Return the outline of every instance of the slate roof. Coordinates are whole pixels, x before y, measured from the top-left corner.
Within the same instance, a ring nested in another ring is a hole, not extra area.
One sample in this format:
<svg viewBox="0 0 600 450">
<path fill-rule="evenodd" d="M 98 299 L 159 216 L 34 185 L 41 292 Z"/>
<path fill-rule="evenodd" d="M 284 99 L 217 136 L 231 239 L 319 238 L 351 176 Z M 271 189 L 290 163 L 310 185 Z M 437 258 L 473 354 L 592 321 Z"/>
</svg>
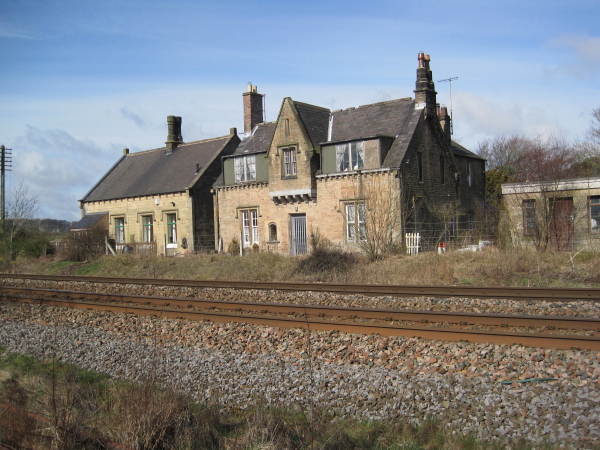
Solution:
<svg viewBox="0 0 600 450">
<path fill-rule="evenodd" d="M 461 145 L 457 143 L 454 141 L 452 141 L 451 144 L 452 151 L 455 155 L 465 157 L 486 161 L 486 159 L 481 157 L 478 155 L 470 151 Z"/>
<path fill-rule="evenodd" d="M 90 213 L 86 214 L 83 218 L 71 227 L 72 230 L 84 229 L 88 229 L 92 227 L 97 224 L 100 220 L 108 214 L 107 210 L 106 212 L 102 212 Z"/>
<path fill-rule="evenodd" d="M 212 139 L 180 144 L 171 154 L 166 154 L 166 147 L 124 155 L 88 193 L 82 200 L 86 202 L 161 194 L 185 191 L 188 187 L 192 187 L 213 159 L 218 155 L 233 136 L 226 136 Z M 200 172 L 196 173 L 196 164 L 200 165 Z"/>
<path fill-rule="evenodd" d="M 244 137 L 234 153 L 230 156 L 238 156 L 248 154 L 255 154 L 267 151 L 272 140 L 277 124 L 276 122 L 270 122 L 266 123 L 258 124 L 253 131 L 251 135 Z"/>
<path fill-rule="evenodd" d="M 331 135 L 330 143 L 352 140 L 364 139 L 377 136 L 388 136 L 395 139 L 383 163 L 383 167 L 396 167 L 400 165 L 413 135 L 421 114 L 422 110 L 415 110 L 415 103 L 412 98 L 387 101 L 333 112 Z"/>
<path fill-rule="evenodd" d="M 294 104 L 297 110 L 315 149 L 319 144 L 327 139 L 330 113 L 329 109 L 308 104 L 294 101 Z"/>
</svg>

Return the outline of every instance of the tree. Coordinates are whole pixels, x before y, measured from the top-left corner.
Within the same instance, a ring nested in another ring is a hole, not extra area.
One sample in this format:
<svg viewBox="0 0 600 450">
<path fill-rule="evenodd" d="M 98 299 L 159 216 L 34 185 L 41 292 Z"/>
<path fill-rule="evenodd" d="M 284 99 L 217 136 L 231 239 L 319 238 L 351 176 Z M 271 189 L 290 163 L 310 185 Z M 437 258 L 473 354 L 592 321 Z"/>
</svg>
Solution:
<svg viewBox="0 0 600 450">
<path fill-rule="evenodd" d="M 357 178 L 356 187 L 356 202 L 346 206 L 344 213 L 349 235 L 354 234 L 357 246 L 372 260 L 382 259 L 397 249 L 401 243 L 400 229 L 401 225 L 399 181 L 393 172 L 388 173 L 362 174 Z M 354 226 L 354 230 L 349 228 Z"/>
<path fill-rule="evenodd" d="M 19 185 L 11 192 L 6 205 L 6 217 L 2 226 L 2 233 L 4 248 L 4 258 L 6 262 L 16 258 L 18 252 L 16 252 L 14 246 L 17 236 L 22 238 L 30 234 L 31 228 L 39 209 L 38 198 L 29 194 L 29 186 L 22 180 Z"/>
</svg>

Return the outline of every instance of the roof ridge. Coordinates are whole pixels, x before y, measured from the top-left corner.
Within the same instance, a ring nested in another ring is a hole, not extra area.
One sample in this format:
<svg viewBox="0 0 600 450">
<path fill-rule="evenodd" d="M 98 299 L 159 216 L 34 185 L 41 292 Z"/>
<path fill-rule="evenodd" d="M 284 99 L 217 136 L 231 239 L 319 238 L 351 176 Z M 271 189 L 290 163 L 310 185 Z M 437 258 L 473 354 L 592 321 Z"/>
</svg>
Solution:
<svg viewBox="0 0 600 450">
<path fill-rule="evenodd" d="M 211 142 L 224 139 L 229 137 L 232 135 L 225 135 L 223 136 L 195 141 L 180 143 L 176 149 L 178 149 L 185 146 L 194 144 Z M 153 152 L 157 151 L 166 150 L 166 147 L 161 147 L 157 148 L 144 150 L 137 152 L 130 153 L 126 156 L 133 156 Z"/>
<path fill-rule="evenodd" d="M 375 106 L 388 104 L 398 102 L 408 101 L 413 100 L 412 97 L 406 97 L 404 98 L 387 100 L 387 101 L 373 103 L 359 106 L 358 108 L 361 108 Z"/>
<path fill-rule="evenodd" d="M 294 103 L 295 104 L 299 104 L 316 108 L 321 109 L 325 111 L 330 112 L 330 111 L 328 108 L 303 102 L 292 100 Z"/>
</svg>

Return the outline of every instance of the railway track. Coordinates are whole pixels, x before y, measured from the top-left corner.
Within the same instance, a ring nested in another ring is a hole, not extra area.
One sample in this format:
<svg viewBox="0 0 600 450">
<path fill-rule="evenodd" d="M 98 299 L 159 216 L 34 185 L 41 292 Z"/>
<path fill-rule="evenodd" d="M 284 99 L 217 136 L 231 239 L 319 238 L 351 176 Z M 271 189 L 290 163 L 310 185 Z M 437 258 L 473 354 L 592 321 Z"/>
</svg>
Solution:
<svg viewBox="0 0 600 450">
<path fill-rule="evenodd" d="M 229 322 L 248 323 L 288 328 L 297 327 L 306 329 L 327 331 L 334 330 L 346 332 L 368 334 L 375 333 L 388 336 L 402 336 L 451 341 L 487 342 L 510 345 L 516 343 L 529 346 L 566 349 L 577 348 L 600 351 L 600 337 L 596 336 L 533 332 L 515 332 L 502 329 L 509 326 L 518 327 L 572 330 L 600 330 L 600 319 L 558 316 L 527 316 L 503 314 L 464 313 L 322 306 L 275 303 L 243 302 L 128 295 L 0 286 L 0 298 L 4 301 L 14 301 L 86 309 L 195 320 L 207 320 L 224 323 Z M 456 327 L 450 328 L 447 324 L 496 326 L 501 329 L 491 330 L 473 329 Z M 442 323 L 446 326 L 424 326 L 422 323 Z"/>
<path fill-rule="evenodd" d="M 128 278 L 19 274 L 0 274 L 0 279 L 42 280 L 53 281 L 126 284 L 133 284 L 190 287 L 195 288 L 217 288 L 250 289 L 301 292 L 311 291 L 316 292 L 325 292 L 352 295 L 397 296 L 461 297 L 466 298 L 526 300 L 531 301 L 585 301 L 600 302 L 600 288 L 538 288 L 516 287 L 481 287 L 459 286 L 413 286 L 391 285 L 353 284 L 348 285 L 327 283 L 256 282 L 224 281 L 215 281 L 170 279 Z"/>
</svg>

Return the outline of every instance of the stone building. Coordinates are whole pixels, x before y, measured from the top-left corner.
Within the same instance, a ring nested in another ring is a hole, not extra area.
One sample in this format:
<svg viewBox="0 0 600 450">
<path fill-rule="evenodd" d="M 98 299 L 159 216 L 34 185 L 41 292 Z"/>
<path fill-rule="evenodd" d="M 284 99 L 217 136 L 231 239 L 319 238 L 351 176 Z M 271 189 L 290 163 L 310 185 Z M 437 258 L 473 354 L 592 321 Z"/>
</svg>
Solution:
<svg viewBox="0 0 600 450">
<path fill-rule="evenodd" d="M 511 242 L 515 245 L 530 245 L 542 250 L 549 249 L 557 251 L 578 251 L 583 249 L 596 250 L 600 249 L 600 177 L 537 182 L 509 183 L 502 184 L 503 203 L 505 214 L 509 224 Z"/>
<path fill-rule="evenodd" d="M 284 98 L 276 121 L 263 123 L 263 101 L 255 86 L 250 85 L 243 95 L 245 135 L 234 153 L 223 156 L 223 173 L 214 186 L 216 248 L 224 251 L 235 238 L 245 248 L 294 254 L 306 254 L 311 233 L 328 239 L 336 245 L 350 249 L 372 245 L 387 246 L 401 243 L 405 232 L 417 232 L 430 239 L 422 241 L 423 249 L 454 239 L 462 228 L 472 228 L 485 199 L 485 160 L 451 140 L 451 123 L 446 108 L 437 104 L 429 56 L 420 53 L 418 59 L 415 99 L 410 97 L 336 111 Z"/>
<path fill-rule="evenodd" d="M 131 154 L 126 148 L 123 155 L 116 163 L 92 188 L 79 202 L 83 217 L 81 224 L 91 222 L 90 218 L 94 218 L 94 223 L 102 224 L 110 238 L 114 240 L 117 250 L 134 249 L 138 246 L 147 247 L 160 254 L 170 255 L 205 249 L 214 249 L 214 231 L 212 186 L 221 173 L 221 157 L 233 153 L 240 141 L 235 128 L 230 129 L 230 135 L 199 141 L 184 143 L 181 133 L 181 117 L 168 116 L 168 139 L 164 147 Z"/>
</svg>

